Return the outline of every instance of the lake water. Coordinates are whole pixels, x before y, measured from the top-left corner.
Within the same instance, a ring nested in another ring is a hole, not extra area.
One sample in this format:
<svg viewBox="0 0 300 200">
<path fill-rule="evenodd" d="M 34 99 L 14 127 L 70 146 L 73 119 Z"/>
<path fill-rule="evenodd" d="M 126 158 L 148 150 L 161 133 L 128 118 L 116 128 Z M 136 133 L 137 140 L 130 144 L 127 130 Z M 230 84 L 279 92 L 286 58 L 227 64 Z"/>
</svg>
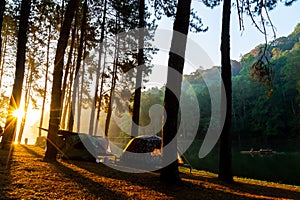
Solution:
<svg viewBox="0 0 300 200">
<path fill-rule="evenodd" d="M 251 178 L 289 184 L 300 185 L 300 147 L 297 143 L 293 142 L 281 142 L 281 144 L 276 144 L 268 145 L 268 147 L 273 146 L 273 150 L 278 153 L 266 155 L 257 154 L 253 155 L 249 154 L 243 154 L 239 152 L 241 151 L 248 150 L 248 152 L 251 148 L 249 144 L 244 148 L 234 144 L 232 153 L 233 165 L 233 173 L 235 176 Z M 185 154 L 186 157 L 191 163 L 194 168 L 203 169 L 218 173 L 219 154 L 218 145 L 203 159 L 199 159 L 197 155 L 201 144 L 201 142 L 197 140 Z M 259 150 L 260 148 L 254 146 L 254 150 Z"/>
</svg>

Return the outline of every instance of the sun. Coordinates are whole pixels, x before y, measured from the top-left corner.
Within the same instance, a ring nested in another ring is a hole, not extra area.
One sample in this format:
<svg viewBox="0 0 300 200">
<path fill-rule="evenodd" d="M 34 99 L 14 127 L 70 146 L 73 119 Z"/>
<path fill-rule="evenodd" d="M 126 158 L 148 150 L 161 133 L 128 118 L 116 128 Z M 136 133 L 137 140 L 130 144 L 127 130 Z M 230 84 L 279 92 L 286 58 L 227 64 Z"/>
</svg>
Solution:
<svg viewBox="0 0 300 200">
<path fill-rule="evenodd" d="M 24 113 L 25 112 L 21 109 L 18 109 L 13 111 L 13 116 L 19 119 L 21 119 L 23 117 Z"/>
</svg>

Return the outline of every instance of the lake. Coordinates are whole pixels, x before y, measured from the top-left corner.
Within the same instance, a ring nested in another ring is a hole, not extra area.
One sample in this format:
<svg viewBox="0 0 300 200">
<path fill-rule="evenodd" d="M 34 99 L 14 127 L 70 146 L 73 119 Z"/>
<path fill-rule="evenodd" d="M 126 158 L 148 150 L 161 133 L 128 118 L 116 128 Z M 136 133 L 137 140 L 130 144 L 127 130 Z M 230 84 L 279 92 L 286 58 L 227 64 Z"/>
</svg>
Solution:
<svg viewBox="0 0 300 200">
<path fill-rule="evenodd" d="M 299 143 L 294 141 L 284 142 L 275 142 L 271 144 L 259 147 L 258 145 L 251 145 L 251 142 L 244 145 L 240 145 L 234 144 L 233 147 L 232 157 L 233 163 L 233 173 L 235 176 L 251 178 L 276 182 L 289 184 L 300 185 L 300 149 Z M 192 145 L 184 155 L 189 161 L 194 168 L 198 169 L 202 169 L 218 173 L 219 152 L 218 143 L 215 147 L 205 158 L 201 159 L 198 158 L 198 153 L 202 142 L 199 140 L 194 142 Z M 268 148 L 273 149 L 277 153 L 265 155 L 257 154 L 252 155 L 250 154 L 243 154 L 239 151 L 248 151 L 252 148 L 256 150 Z"/>
</svg>

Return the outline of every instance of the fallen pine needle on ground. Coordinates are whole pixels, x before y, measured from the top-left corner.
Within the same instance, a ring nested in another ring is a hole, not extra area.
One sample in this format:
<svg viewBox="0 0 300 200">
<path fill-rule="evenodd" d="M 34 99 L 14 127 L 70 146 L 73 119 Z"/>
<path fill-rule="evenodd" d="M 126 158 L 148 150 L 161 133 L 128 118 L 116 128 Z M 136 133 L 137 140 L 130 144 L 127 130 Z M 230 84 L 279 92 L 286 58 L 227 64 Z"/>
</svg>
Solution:
<svg viewBox="0 0 300 200">
<path fill-rule="evenodd" d="M 6 160 L 6 152 L 0 149 L 0 199 L 103 199 L 107 200 L 112 199 L 226 199 L 300 199 L 300 187 L 296 186 L 279 184 L 268 182 L 234 177 L 235 182 L 231 184 L 223 183 L 217 179 L 217 175 L 209 172 L 193 170 L 190 174 L 188 168 L 180 168 L 180 174 L 183 184 L 178 185 L 172 184 L 167 184 L 160 182 L 159 173 L 129 173 L 118 171 L 98 163 L 64 160 L 58 160 L 58 162 L 43 162 L 44 150 L 38 147 L 29 145 L 15 145 L 11 160 L 9 166 L 5 166 Z"/>
</svg>

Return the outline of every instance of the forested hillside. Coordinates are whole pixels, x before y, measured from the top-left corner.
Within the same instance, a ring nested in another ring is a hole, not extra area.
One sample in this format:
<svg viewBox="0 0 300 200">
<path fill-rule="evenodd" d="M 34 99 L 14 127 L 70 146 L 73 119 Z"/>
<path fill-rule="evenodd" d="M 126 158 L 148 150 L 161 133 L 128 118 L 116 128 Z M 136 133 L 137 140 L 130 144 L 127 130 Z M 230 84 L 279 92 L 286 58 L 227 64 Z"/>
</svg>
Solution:
<svg viewBox="0 0 300 200">
<path fill-rule="evenodd" d="M 241 66 L 240 72 L 233 76 L 233 126 L 235 136 L 247 138 L 262 138 L 266 139 L 275 138 L 292 138 L 299 137 L 300 119 L 299 121 L 300 93 L 300 24 L 298 24 L 294 30 L 289 36 L 279 38 L 270 44 L 267 58 L 271 61 L 269 67 L 273 73 L 272 83 L 268 84 L 263 84 L 252 78 L 253 74 L 248 71 L 258 58 L 258 52 L 262 49 L 262 45 L 257 46 L 249 53 L 243 56 L 240 62 Z"/>
<path fill-rule="evenodd" d="M 250 70 L 252 65 L 258 60 L 265 44 L 259 45 L 247 54 L 242 56 L 241 61 L 232 61 L 233 100 L 233 132 L 235 141 L 255 139 L 257 141 L 261 141 L 266 142 L 273 139 L 283 139 L 299 138 L 300 134 L 300 39 L 300 24 L 298 24 L 293 32 L 288 37 L 281 37 L 269 44 L 266 56 L 269 62 L 268 67 L 272 73 L 271 82 L 261 82 L 254 78 L 254 73 Z M 202 78 L 215 70 L 219 70 L 219 66 L 209 69 L 201 69 L 188 75 L 185 75 L 185 79 L 191 84 L 198 97 L 201 114 L 200 126 L 198 130 L 198 138 L 203 138 L 211 119 L 211 104 L 206 82 Z M 158 94 L 162 102 L 163 94 L 156 88 L 144 94 L 143 101 L 148 103 L 142 105 L 142 119 L 144 123 L 150 122 L 146 111 L 149 109 L 149 104 L 154 104 L 159 103 Z M 183 126 L 188 129 L 184 132 L 188 135 L 189 126 L 194 126 L 191 124 Z M 189 95 L 189 90 L 185 90 L 183 95 Z M 217 80 L 214 84 L 219 84 Z M 185 117 L 194 117 L 191 115 Z"/>
</svg>

